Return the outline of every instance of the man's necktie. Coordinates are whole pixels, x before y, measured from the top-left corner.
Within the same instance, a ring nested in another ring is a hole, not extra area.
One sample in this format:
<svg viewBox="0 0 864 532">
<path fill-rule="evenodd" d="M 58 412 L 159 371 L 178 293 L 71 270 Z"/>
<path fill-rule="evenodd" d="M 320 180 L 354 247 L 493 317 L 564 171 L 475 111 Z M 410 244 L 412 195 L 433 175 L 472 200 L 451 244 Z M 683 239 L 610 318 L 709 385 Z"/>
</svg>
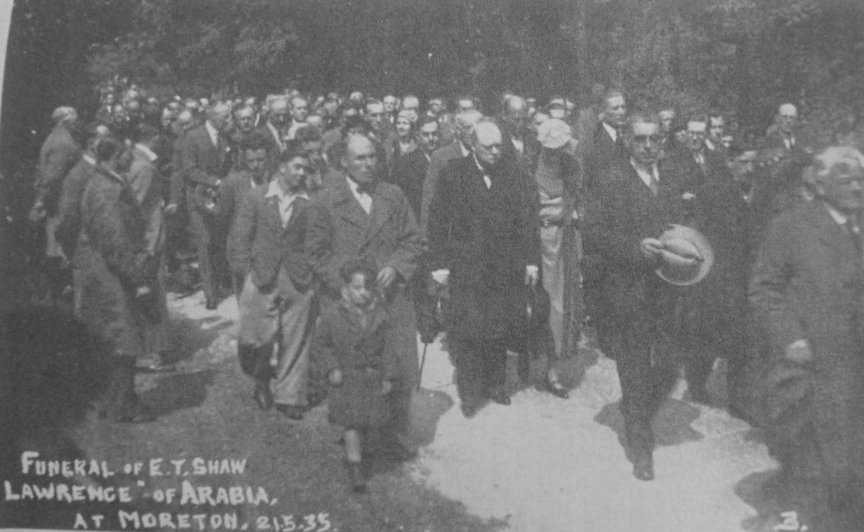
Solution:
<svg viewBox="0 0 864 532">
<path fill-rule="evenodd" d="M 653 170 L 649 170 L 649 187 L 652 193 L 656 197 L 659 193 L 659 184 L 654 174 Z"/>
<path fill-rule="evenodd" d="M 620 150 L 623 153 L 626 149 L 623 138 L 623 128 L 616 128 L 616 139 L 615 141 L 616 149 Z"/>
</svg>

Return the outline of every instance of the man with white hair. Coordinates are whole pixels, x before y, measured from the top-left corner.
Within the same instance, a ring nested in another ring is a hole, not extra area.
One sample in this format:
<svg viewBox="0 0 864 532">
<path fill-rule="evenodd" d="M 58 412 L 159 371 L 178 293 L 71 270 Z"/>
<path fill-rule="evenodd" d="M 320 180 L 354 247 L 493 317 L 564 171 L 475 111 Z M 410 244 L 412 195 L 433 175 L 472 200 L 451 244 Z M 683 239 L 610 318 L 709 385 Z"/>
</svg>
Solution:
<svg viewBox="0 0 864 532">
<path fill-rule="evenodd" d="M 31 212 L 31 220 L 38 221 L 47 217 L 46 224 L 47 243 L 45 252 L 48 257 L 63 257 L 63 252 L 55 240 L 54 235 L 58 222 L 58 206 L 64 178 L 80 159 L 80 149 L 72 135 L 72 131 L 78 119 L 77 111 L 71 107 L 59 107 L 51 114 L 55 126 L 42 145 L 39 158 L 39 175 L 36 185 L 36 199 Z"/>
<path fill-rule="evenodd" d="M 750 285 L 750 301 L 772 344 L 771 358 L 763 380 L 771 450 L 782 466 L 785 508 L 797 510 L 801 522 L 813 527 L 810 521 L 829 510 L 853 510 L 861 507 L 862 479 L 857 465 L 861 455 L 862 420 L 861 383 L 864 378 L 864 296 L 864 269 L 860 215 L 864 202 L 864 155 L 851 147 L 829 147 L 817 155 L 803 177 L 815 192 L 815 199 L 785 212 L 773 221 L 755 264 Z"/>
<path fill-rule="evenodd" d="M 538 284 L 540 258 L 539 219 L 534 204 L 525 192 L 525 179 L 513 159 L 504 156 L 504 138 L 498 125 L 488 118 L 476 123 L 472 134 L 473 154 L 450 162 L 440 175 L 440 182 L 430 208 L 428 232 L 430 250 L 429 267 L 433 280 L 450 288 L 450 301 L 444 321 L 451 355 L 456 367 L 456 384 L 464 416 L 471 419 L 487 399 L 502 405 L 511 404 L 506 387 L 506 349 L 528 333 L 523 315 L 528 288 Z"/>
<path fill-rule="evenodd" d="M 219 285 L 230 286 L 225 249 L 227 235 L 218 213 L 218 198 L 223 179 L 227 176 L 232 162 L 227 141 L 224 137 L 231 113 L 231 107 L 224 103 L 216 103 L 207 110 L 205 123 L 191 130 L 184 136 L 182 144 L 181 166 L 186 185 L 187 204 L 191 229 L 198 255 L 199 267 L 207 309 L 216 310 L 219 298 Z"/>
</svg>

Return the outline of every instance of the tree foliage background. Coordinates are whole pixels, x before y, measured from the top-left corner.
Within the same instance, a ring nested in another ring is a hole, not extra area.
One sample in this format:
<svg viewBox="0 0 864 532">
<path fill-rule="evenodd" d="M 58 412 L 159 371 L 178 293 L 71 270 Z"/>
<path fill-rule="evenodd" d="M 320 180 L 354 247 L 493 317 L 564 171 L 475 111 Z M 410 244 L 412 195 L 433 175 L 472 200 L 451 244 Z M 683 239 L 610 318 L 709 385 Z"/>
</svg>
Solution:
<svg viewBox="0 0 864 532">
<path fill-rule="evenodd" d="M 674 103 L 682 113 L 714 107 L 730 114 L 740 127 L 765 128 L 780 100 L 798 103 L 810 121 L 823 126 L 864 102 L 864 2 L 849 0 L 68 0 L 17 0 L 13 20 L 4 109 L 4 142 L 34 129 L 44 133 L 50 108 L 62 103 L 94 108 L 95 86 L 119 73 L 158 93 L 206 94 L 226 90 L 259 96 L 297 82 L 304 91 L 361 90 L 374 94 L 414 92 L 422 97 L 470 92 L 489 101 L 504 89 L 543 99 L 561 93 L 582 104 L 593 82 L 622 86 L 637 106 L 652 107 Z"/>
</svg>

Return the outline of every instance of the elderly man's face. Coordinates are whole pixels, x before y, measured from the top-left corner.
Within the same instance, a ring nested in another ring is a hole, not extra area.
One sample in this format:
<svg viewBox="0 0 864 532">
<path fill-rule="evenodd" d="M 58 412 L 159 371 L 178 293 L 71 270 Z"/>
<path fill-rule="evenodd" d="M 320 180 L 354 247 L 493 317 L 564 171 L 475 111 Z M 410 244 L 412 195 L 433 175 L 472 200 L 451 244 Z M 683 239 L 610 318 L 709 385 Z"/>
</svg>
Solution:
<svg viewBox="0 0 864 532">
<path fill-rule="evenodd" d="M 285 125 L 287 121 L 288 111 L 288 107 L 287 102 L 281 101 L 275 103 L 271 106 L 270 115 L 270 120 L 273 125 L 277 127 L 280 127 Z"/>
<path fill-rule="evenodd" d="M 500 162 L 503 152 L 503 146 L 502 135 L 500 131 L 496 126 L 490 124 L 480 123 L 475 130 L 474 145 L 474 152 L 479 160 L 487 166 L 493 166 Z"/>
<path fill-rule="evenodd" d="M 628 149 L 632 157 L 639 163 L 646 166 L 650 166 L 656 162 L 662 145 L 662 138 L 659 124 L 650 122 L 634 122 L 631 127 L 630 134 L 626 139 Z"/>
<path fill-rule="evenodd" d="M 702 149 L 707 135 L 706 132 L 707 127 L 705 122 L 697 121 L 689 121 L 687 128 L 687 144 L 690 150 L 696 152 L 701 151 Z"/>
<path fill-rule="evenodd" d="M 794 133 L 798 118 L 797 113 L 797 109 L 791 105 L 784 105 L 780 107 L 778 114 L 778 126 L 783 133 L 790 134 Z"/>
<path fill-rule="evenodd" d="M 843 162 L 834 165 L 821 184 L 817 184 L 817 188 L 826 201 L 839 210 L 848 213 L 856 213 L 864 207 L 864 169 L 859 164 L 852 162 Z"/>
<path fill-rule="evenodd" d="M 604 119 L 608 124 L 616 128 L 624 126 L 626 120 L 627 110 L 626 102 L 623 96 L 619 95 L 614 95 L 606 100 L 606 106 L 603 113 Z"/>
<path fill-rule="evenodd" d="M 237 126 L 241 132 L 246 133 L 251 132 L 254 128 L 254 111 L 250 108 L 246 107 L 239 111 L 236 115 Z"/>
<path fill-rule="evenodd" d="M 350 135 L 346 142 L 346 149 L 342 161 L 343 166 L 352 180 L 359 184 L 366 184 L 371 182 L 376 178 L 377 174 L 378 159 L 374 145 L 371 140 L 361 135 Z"/>
</svg>

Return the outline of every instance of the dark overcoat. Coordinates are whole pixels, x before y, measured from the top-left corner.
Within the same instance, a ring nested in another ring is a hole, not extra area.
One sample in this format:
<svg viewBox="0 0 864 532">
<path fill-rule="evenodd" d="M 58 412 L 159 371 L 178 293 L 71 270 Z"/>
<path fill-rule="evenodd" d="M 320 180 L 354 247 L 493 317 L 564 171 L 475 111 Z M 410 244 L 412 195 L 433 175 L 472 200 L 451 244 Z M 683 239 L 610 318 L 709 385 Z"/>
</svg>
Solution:
<svg viewBox="0 0 864 532">
<path fill-rule="evenodd" d="M 774 450 L 802 449 L 802 428 L 812 426 L 823 466 L 835 474 L 849 469 L 860 454 L 862 404 L 861 397 L 864 335 L 864 265 L 852 236 L 831 217 L 825 203 L 815 200 L 779 216 L 772 224 L 759 253 L 750 284 L 749 295 L 755 314 L 769 335 L 772 351 L 763 384 L 786 382 L 776 377 L 793 369 L 804 374 L 804 384 L 811 388 L 803 403 L 799 386 L 766 386 L 763 393 L 770 410 Z M 794 364 L 783 357 L 786 347 L 801 338 L 807 340 L 814 356 L 813 362 L 805 365 Z M 784 411 L 795 409 L 799 415 L 785 416 Z"/>
<path fill-rule="evenodd" d="M 328 398 L 328 418 L 332 423 L 347 427 L 357 428 L 383 425 L 390 418 L 386 398 L 382 392 L 383 381 L 397 379 L 400 374 L 400 361 L 392 343 L 387 341 L 392 321 L 383 306 L 379 305 L 369 311 L 365 325 L 359 315 L 341 303 L 331 307 L 321 318 L 312 343 L 312 359 L 323 375 L 328 375 L 333 369 L 340 369 L 344 379 L 340 385 L 330 387 Z"/>
<path fill-rule="evenodd" d="M 601 179 L 597 180 L 590 195 L 584 222 L 583 243 L 584 250 L 583 269 L 585 283 L 596 290 L 596 300 L 592 306 L 593 317 L 602 322 L 614 326 L 635 318 L 653 316 L 655 309 L 670 310 L 671 300 L 665 297 L 673 291 L 653 273 L 658 264 L 643 257 L 640 251 L 640 242 L 646 238 L 658 238 L 670 224 L 683 222 L 682 194 L 686 191 L 686 179 L 680 166 L 666 160 L 658 162 L 659 192 L 657 196 L 646 186 L 628 160 L 622 158 L 612 162 Z"/>
<path fill-rule="evenodd" d="M 487 188 L 475 158 L 470 156 L 450 161 L 440 176 L 437 193 L 431 205 L 429 222 L 430 270 L 449 269 L 450 300 L 445 318 L 445 327 L 450 334 L 467 339 L 499 339 L 512 340 L 524 332 L 526 324 L 523 316 L 526 265 L 540 266 L 539 220 L 534 182 L 513 162 L 505 162 L 491 174 L 491 188 Z"/>
<path fill-rule="evenodd" d="M 419 375 L 415 312 L 405 289 L 417 270 L 418 260 L 422 250 L 422 240 L 410 206 L 404 194 L 397 186 L 384 182 L 379 182 L 372 193 L 373 203 L 371 214 L 366 213 L 349 188 L 346 177 L 340 173 L 319 194 L 313 202 L 310 214 L 306 248 L 316 276 L 323 309 L 340 299 L 341 280 L 338 272 L 346 261 L 360 257 L 375 265 L 377 271 L 389 265 L 397 272 L 397 279 L 384 295 L 388 311 L 393 318 L 391 331 L 396 350 L 400 358 L 400 384 L 411 386 L 416 385 Z"/>
<path fill-rule="evenodd" d="M 231 165 L 230 147 L 228 143 L 221 135 L 217 137 L 217 144 L 213 144 L 205 123 L 188 131 L 183 137 L 181 145 L 182 152 L 181 157 L 182 172 L 187 186 L 187 195 L 186 199 L 190 208 L 203 211 L 205 200 L 205 189 L 210 188 L 218 188 L 217 182 L 226 177 Z"/>
<path fill-rule="evenodd" d="M 147 249 L 146 231 L 147 221 L 131 189 L 122 178 L 99 170 L 88 180 L 82 202 L 82 234 L 77 247 L 75 261 L 81 271 L 81 314 L 84 321 L 96 335 L 107 343 L 117 355 L 136 356 L 142 354 L 144 339 L 145 307 L 135 296 L 137 287 L 154 285 L 156 275 L 155 264 Z"/>
</svg>

